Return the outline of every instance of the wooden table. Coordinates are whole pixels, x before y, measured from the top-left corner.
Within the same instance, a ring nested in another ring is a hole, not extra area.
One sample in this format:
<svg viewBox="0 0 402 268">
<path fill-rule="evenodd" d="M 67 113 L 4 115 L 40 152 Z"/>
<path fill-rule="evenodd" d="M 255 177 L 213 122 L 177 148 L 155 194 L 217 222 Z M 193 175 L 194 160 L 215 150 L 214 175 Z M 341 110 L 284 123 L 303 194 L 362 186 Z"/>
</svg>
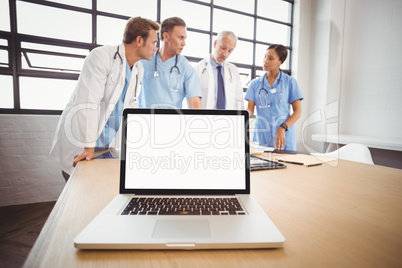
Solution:
<svg viewBox="0 0 402 268">
<path fill-rule="evenodd" d="M 119 160 L 95 160 L 79 163 L 56 204 L 26 262 L 24 267 L 204 267 L 402 267 L 402 170 L 339 160 L 339 166 L 333 167 L 326 164 L 310 168 L 288 164 L 288 168 L 283 170 L 263 171 L 251 172 L 251 192 L 286 238 L 285 246 L 280 249 L 248 250 L 159 251 L 81 251 L 74 248 L 73 239 L 109 202 L 118 192 Z"/>
</svg>

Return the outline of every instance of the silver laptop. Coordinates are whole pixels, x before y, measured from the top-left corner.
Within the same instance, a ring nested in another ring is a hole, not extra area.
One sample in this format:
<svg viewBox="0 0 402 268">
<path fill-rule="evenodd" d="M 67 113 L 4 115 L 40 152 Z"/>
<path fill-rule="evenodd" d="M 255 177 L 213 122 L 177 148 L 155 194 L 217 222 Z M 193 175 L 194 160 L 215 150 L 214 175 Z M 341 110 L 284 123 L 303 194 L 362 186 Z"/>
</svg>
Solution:
<svg viewBox="0 0 402 268">
<path fill-rule="evenodd" d="M 248 111 L 165 109 L 125 109 L 123 115 L 120 178 L 120 193 L 74 240 L 75 247 L 81 249 L 212 249 L 249 248 L 272 248 L 281 247 L 285 239 L 257 202 L 250 195 L 250 173 Z"/>
</svg>

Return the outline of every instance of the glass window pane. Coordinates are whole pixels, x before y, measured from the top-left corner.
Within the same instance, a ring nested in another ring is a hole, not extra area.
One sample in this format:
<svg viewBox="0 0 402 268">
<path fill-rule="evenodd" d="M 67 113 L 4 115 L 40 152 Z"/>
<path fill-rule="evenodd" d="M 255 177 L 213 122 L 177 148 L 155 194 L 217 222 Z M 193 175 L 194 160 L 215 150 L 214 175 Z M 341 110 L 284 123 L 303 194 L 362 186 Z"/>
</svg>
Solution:
<svg viewBox="0 0 402 268">
<path fill-rule="evenodd" d="M 81 69 L 84 62 L 84 58 L 80 58 L 63 56 L 49 55 L 34 53 L 23 53 L 22 57 L 23 69 L 39 69 L 56 70 L 66 72 L 74 72 L 79 73 Z"/>
<path fill-rule="evenodd" d="M 210 42 L 209 35 L 188 31 L 187 32 L 186 45 L 183 50 L 182 54 L 185 56 L 188 56 L 204 58 L 208 56 L 209 54 L 209 48 Z"/>
<path fill-rule="evenodd" d="M 260 77 L 264 75 L 265 75 L 266 72 L 262 70 L 257 70 L 256 73 L 256 78 Z"/>
<path fill-rule="evenodd" d="M 249 39 L 254 39 L 254 18 L 230 12 L 224 11 L 218 9 L 214 9 L 213 14 L 214 12 L 213 19 L 213 31 L 219 33 L 220 31 L 227 30 L 233 31 L 237 36 Z"/>
<path fill-rule="evenodd" d="M 257 15 L 260 16 L 280 21 L 290 23 L 291 21 L 291 4 L 287 2 L 279 0 L 258 0 L 257 7 Z"/>
<path fill-rule="evenodd" d="M 8 67 L 9 65 L 8 55 L 8 51 L 6 50 L 0 49 L 0 66 L 3 67 Z"/>
<path fill-rule="evenodd" d="M 4 39 L 0 39 L 0 45 L 3 46 L 8 46 L 8 40 Z"/>
<path fill-rule="evenodd" d="M 162 11 L 161 13 L 162 21 L 167 18 L 176 16 L 182 18 L 186 23 L 187 27 L 200 29 L 209 31 L 210 27 L 210 7 L 183 1 L 175 0 L 169 1 L 162 1 Z"/>
<path fill-rule="evenodd" d="M 257 44 L 256 47 L 256 56 L 255 60 L 256 66 L 261 67 L 262 69 L 266 51 L 268 48 L 268 46 L 266 45 Z M 289 69 L 289 58 L 290 52 L 288 49 L 288 54 L 287 58 L 280 68 L 284 70 L 285 69 Z"/>
<path fill-rule="evenodd" d="M 0 30 L 7 31 L 9 32 L 10 30 L 10 25 L 9 6 L 9 1 L 7 0 L 0 0 Z"/>
<path fill-rule="evenodd" d="M 97 0 L 97 9 L 100 11 L 133 17 L 140 16 L 144 18 L 150 19 L 155 21 L 157 14 L 157 0 L 149 0 L 145 1 L 141 0 L 112 0 L 114 1 L 106 0 Z"/>
<path fill-rule="evenodd" d="M 238 69 L 243 88 L 247 88 L 249 83 L 251 79 L 251 69 L 239 68 Z"/>
<path fill-rule="evenodd" d="M 257 44 L 256 47 L 255 65 L 262 68 L 263 66 L 264 59 L 266 50 L 267 50 L 268 46 L 266 45 Z"/>
<path fill-rule="evenodd" d="M 255 0 L 229 0 L 231 1 L 225 0 L 214 0 L 214 5 L 223 6 L 231 9 L 249 13 L 254 14 L 254 4 Z"/>
<path fill-rule="evenodd" d="M 81 7 L 86 8 L 91 8 L 92 6 L 92 0 L 52 0 L 48 2 L 54 2 L 68 5 Z"/>
<path fill-rule="evenodd" d="M 76 85 L 77 81 L 73 80 L 50 79 L 42 78 L 24 77 L 20 77 L 20 93 L 21 109 L 32 109 L 55 110 L 64 110 L 64 109 L 70 98 Z"/>
<path fill-rule="evenodd" d="M 246 94 L 246 90 L 247 90 L 249 83 L 251 80 L 251 69 L 239 68 L 238 69 L 239 73 L 242 84 L 243 92 L 243 103 L 245 108 L 247 108 L 248 102 L 244 98 Z"/>
<path fill-rule="evenodd" d="M 289 66 L 290 60 L 289 61 L 290 56 L 290 52 L 291 53 L 289 49 L 287 50 L 288 54 L 287 57 L 285 61 L 281 66 L 281 69 L 284 70 L 289 70 L 290 68 L 290 64 Z"/>
<path fill-rule="evenodd" d="M 290 44 L 290 27 L 285 25 L 280 24 L 262 20 L 257 20 L 257 40 L 269 43 L 281 44 L 285 46 L 289 46 Z"/>
<path fill-rule="evenodd" d="M 249 64 L 253 64 L 253 43 L 244 41 L 238 40 L 235 50 L 232 52 L 228 60 L 231 62 L 236 63 Z"/>
<path fill-rule="evenodd" d="M 12 76 L 0 75 L 0 85 L 1 83 L 0 92 L 1 97 L 0 100 L 0 108 L 14 108 L 13 95 L 13 83 Z"/>
<path fill-rule="evenodd" d="M 70 11 L 57 8 L 48 7 L 30 3 L 17 1 L 17 15 L 18 29 L 19 33 L 34 35 L 67 40 L 86 42 L 91 42 L 91 15 L 83 13 Z"/>
<path fill-rule="evenodd" d="M 124 31 L 125 27 L 127 23 L 127 20 L 118 19 L 107 17 L 102 16 L 98 16 L 97 19 L 97 42 L 98 44 L 107 45 L 118 45 L 122 43 Z"/>
<path fill-rule="evenodd" d="M 74 48 L 59 46 L 46 45 L 42 44 L 33 43 L 25 42 L 21 42 L 21 47 L 24 49 L 33 49 L 38 50 L 55 52 L 64 53 L 68 53 L 77 55 L 86 56 L 89 54 L 89 50 L 85 49 Z"/>
<path fill-rule="evenodd" d="M 42 69 L 55 70 L 69 72 L 74 72 L 78 73 L 81 69 L 85 58 L 89 52 L 89 50 L 83 49 L 72 48 L 57 46 L 46 45 L 24 42 L 22 42 L 22 69 Z M 72 54 L 82 56 L 80 57 L 71 57 L 63 55 L 47 55 L 42 52 L 54 52 Z M 26 52 L 26 49 L 33 50 L 39 50 L 36 52 L 30 51 Z"/>
</svg>

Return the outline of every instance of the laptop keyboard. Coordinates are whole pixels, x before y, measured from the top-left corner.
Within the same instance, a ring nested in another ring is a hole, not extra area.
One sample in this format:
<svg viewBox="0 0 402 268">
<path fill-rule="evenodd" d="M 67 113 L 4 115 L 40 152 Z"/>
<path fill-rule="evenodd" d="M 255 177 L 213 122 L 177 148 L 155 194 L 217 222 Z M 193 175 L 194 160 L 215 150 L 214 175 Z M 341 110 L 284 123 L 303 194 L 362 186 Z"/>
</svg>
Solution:
<svg viewBox="0 0 402 268">
<path fill-rule="evenodd" d="M 133 197 L 120 215 L 244 215 L 246 214 L 239 202 L 237 198 L 173 198 L 163 197 L 159 198 L 137 197 Z"/>
</svg>

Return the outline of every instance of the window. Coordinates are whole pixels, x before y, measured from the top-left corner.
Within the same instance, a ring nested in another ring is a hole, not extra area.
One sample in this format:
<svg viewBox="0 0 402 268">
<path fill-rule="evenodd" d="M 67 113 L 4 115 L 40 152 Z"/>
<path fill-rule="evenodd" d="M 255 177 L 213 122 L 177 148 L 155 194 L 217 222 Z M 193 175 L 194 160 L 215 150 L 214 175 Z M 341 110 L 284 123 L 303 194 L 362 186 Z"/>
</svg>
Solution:
<svg viewBox="0 0 402 268">
<path fill-rule="evenodd" d="M 122 15 L 124 16 L 133 17 L 139 16 L 153 20 L 157 20 L 157 12 L 156 14 L 157 6 L 157 0 L 112 0 L 114 1 L 106 0 L 97 0 L 97 10 L 103 12 Z"/>
<path fill-rule="evenodd" d="M 91 15 L 86 13 L 78 12 L 72 10 L 68 10 L 60 8 L 44 6 L 32 3 L 17 1 L 17 19 L 18 33 L 51 38 L 84 42 L 91 42 Z"/>
<path fill-rule="evenodd" d="M 13 100 L 13 83 L 12 76 L 0 75 L 0 85 L 1 83 L 0 92 L 1 97 L 0 100 L 0 107 L 5 108 L 12 108 L 14 107 Z"/>
<path fill-rule="evenodd" d="M 286 73 L 291 73 L 292 44 L 293 0 L 125 0 L 55 0 L 43 1 L 21 0 L 0 0 L 0 73 L 1 93 L 0 104 L 0 113 L 27 113 L 60 114 L 68 101 L 74 89 L 86 56 L 95 47 L 103 45 L 117 45 L 121 43 L 126 22 L 131 17 L 139 16 L 160 22 L 169 17 L 178 16 L 185 20 L 187 27 L 187 39 L 183 54 L 193 65 L 210 54 L 217 34 L 223 30 L 232 30 L 238 37 L 237 46 L 228 60 L 238 67 L 245 92 L 251 79 L 263 74 L 262 63 L 266 48 L 273 43 L 279 43 L 288 47 L 288 58 L 282 67 Z"/>
<path fill-rule="evenodd" d="M 253 39 L 254 31 L 249 30 L 254 28 L 254 20 L 252 17 L 238 14 L 229 12 L 230 11 L 225 11 L 217 9 L 214 13 L 214 32 L 219 32 L 223 30 L 233 29 L 234 33 L 240 38 L 245 38 L 251 40 Z M 232 25 L 236 25 L 236 28 L 234 30 Z"/>
<path fill-rule="evenodd" d="M 10 31 L 10 26 L 9 5 L 8 0 L 0 0 L 0 6 L 2 7 L 0 10 L 0 31 Z"/>
<path fill-rule="evenodd" d="M 188 28 L 195 28 L 201 30 L 210 31 L 210 20 L 208 19 L 210 15 L 210 10 L 209 6 L 205 6 L 193 3 L 180 0 L 170 0 L 168 1 L 161 1 L 161 22 L 166 18 L 173 17 L 180 17 L 185 21 Z"/>
<path fill-rule="evenodd" d="M 8 67 L 9 65 L 9 54 L 7 49 L 8 43 L 8 41 L 4 39 L 0 39 L 0 67 Z"/>
<path fill-rule="evenodd" d="M 97 40 L 98 44 L 105 45 L 116 45 L 121 43 L 123 38 L 124 29 L 126 24 L 126 20 L 114 18 L 112 18 L 104 16 L 98 16 L 97 19 Z"/>
<path fill-rule="evenodd" d="M 24 109 L 56 110 L 63 110 L 71 96 L 75 87 L 76 81 L 72 80 L 52 79 L 47 78 L 27 77 L 21 77 L 20 82 L 21 108 Z M 46 96 L 45 98 L 42 96 Z"/>
</svg>

